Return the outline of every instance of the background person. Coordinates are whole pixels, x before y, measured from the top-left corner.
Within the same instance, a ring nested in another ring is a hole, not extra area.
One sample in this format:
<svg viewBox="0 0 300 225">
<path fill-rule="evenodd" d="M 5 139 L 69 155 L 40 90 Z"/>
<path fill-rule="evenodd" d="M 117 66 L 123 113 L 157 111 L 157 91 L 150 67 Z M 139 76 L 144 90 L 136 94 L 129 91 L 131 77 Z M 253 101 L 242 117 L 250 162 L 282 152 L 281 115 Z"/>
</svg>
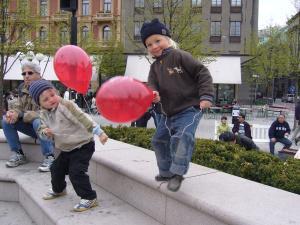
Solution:
<svg viewBox="0 0 300 225">
<path fill-rule="evenodd" d="M 295 110 L 295 118 L 296 122 L 295 127 L 294 129 L 290 140 L 293 142 L 295 139 L 295 142 L 296 146 L 299 140 L 298 136 L 300 131 L 300 100 L 299 100 L 296 105 Z"/>
<path fill-rule="evenodd" d="M 245 114 L 241 114 L 238 116 L 238 120 L 235 123 L 232 129 L 232 132 L 235 134 L 239 135 L 243 135 L 251 139 L 252 139 L 251 131 L 251 127 L 249 123 L 245 121 Z"/>
<path fill-rule="evenodd" d="M 291 130 L 289 125 L 285 120 L 285 116 L 281 114 L 282 115 L 279 115 L 275 121 L 274 121 L 269 129 L 269 133 L 270 143 L 269 142 L 270 148 L 270 152 L 273 156 L 274 155 L 274 151 L 275 145 L 278 141 L 284 145 L 283 149 L 289 149 L 292 144 L 292 142 L 288 139 L 288 135 L 289 135 Z"/>
<path fill-rule="evenodd" d="M 252 150 L 250 149 L 259 150 L 258 146 L 253 142 L 253 140 L 247 137 L 242 135 L 240 136 L 235 134 L 231 132 L 225 131 L 227 132 L 222 133 L 219 137 L 219 139 L 220 141 L 229 142 L 240 145 L 240 146 L 245 148 L 247 150 Z"/>
<path fill-rule="evenodd" d="M 230 128 L 227 122 L 227 118 L 226 116 L 222 116 L 221 119 L 221 123 L 218 125 L 217 130 L 217 135 L 219 138 L 219 135 L 225 132 L 229 132 L 230 130 Z"/>
<path fill-rule="evenodd" d="M 45 158 L 43 162 L 39 168 L 38 167 L 39 171 L 45 172 L 50 171 L 50 167 L 54 159 L 54 148 L 52 142 L 45 140 L 41 139 L 37 134 L 37 130 L 40 126 L 39 111 L 39 106 L 34 102 L 32 98 L 29 94 L 29 86 L 33 81 L 41 79 L 40 73 L 41 69 L 39 65 L 31 62 L 27 62 L 22 64 L 22 75 L 24 79 L 24 83 L 20 87 L 18 101 L 12 105 L 12 109 L 8 110 L 2 121 L 2 127 L 9 146 L 13 154 L 10 158 L 6 163 L 6 167 L 16 167 L 27 162 L 25 155 L 22 149 L 18 134 L 18 131 L 39 140 L 41 144 L 42 155 L 43 154 Z"/>
</svg>

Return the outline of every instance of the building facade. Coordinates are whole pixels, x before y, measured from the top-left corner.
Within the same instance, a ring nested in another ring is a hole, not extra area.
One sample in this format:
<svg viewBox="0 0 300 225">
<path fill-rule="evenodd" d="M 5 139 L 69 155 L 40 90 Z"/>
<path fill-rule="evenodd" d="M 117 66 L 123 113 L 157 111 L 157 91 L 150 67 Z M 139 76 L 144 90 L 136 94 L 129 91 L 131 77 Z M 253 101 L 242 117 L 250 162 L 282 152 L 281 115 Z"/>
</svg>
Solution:
<svg viewBox="0 0 300 225">
<path fill-rule="evenodd" d="M 120 40 L 121 22 L 121 0 L 77 0 L 77 9 L 76 13 L 77 21 L 77 42 L 79 46 L 87 39 L 91 40 L 92 39 L 100 46 L 110 39 L 113 34 L 116 39 Z M 39 26 L 36 31 L 29 34 L 24 33 L 24 39 L 30 41 L 38 38 L 40 42 L 47 42 L 50 38 L 51 42 L 51 45 L 58 46 L 64 45 L 70 43 L 70 33 L 71 13 L 60 9 L 60 0 L 18 0 L 14 1 L 9 1 L 8 13 L 10 17 L 14 17 L 17 10 L 21 7 L 27 8 L 31 17 L 37 17 Z M 22 33 L 22 28 L 17 32 Z"/>
<path fill-rule="evenodd" d="M 236 56 L 241 57 L 241 62 L 245 60 L 248 54 L 247 50 L 250 44 L 252 37 L 257 35 L 258 27 L 258 0 L 170 0 L 123 0 L 122 15 L 124 28 L 122 34 L 124 41 L 125 50 L 128 55 L 133 54 L 140 54 L 145 53 L 145 49 L 140 40 L 140 29 L 144 21 L 150 20 L 153 18 L 160 18 L 162 21 L 166 14 L 164 8 L 170 2 L 189 4 L 192 9 L 196 10 L 197 13 L 192 16 L 200 16 L 204 22 L 205 29 L 200 28 L 200 32 L 206 32 L 202 44 L 210 50 L 202 53 L 207 54 L 213 54 L 219 56 Z M 216 101 L 231 102 L 237 96 L 241 99 L 249 99 L 248 86 L 228 84 L 216 83 Z M 224 76 L 230 76 L 230 74 L 224 74 Z M 238 90 L 243 89 L 243 91 Z"/>
<path fill-rule="evenodd" d="M 61 0 L 5 0 L 7 3 L 5 10 L 7 14 L 8 27 L 6 36 L 10 38 L 19 40 L 18 44 L 19 48 L 18 51 L 23 51 L 21 47 L 26 45 L 27 43 L 31 43 L 35 46 L 34 50 L 42 52 L 52 56 L 59 47 L 70 43 L 71 29 L 71 21 L 72 13 L 61 9 L 60 4 Z M 112 37 L 119 41 L 121 37 L 121 0 L 77 0 L 77 9 L 76 13 L 77 23 L 77 45 L 83 48 L 90 54 L 105 46 Z M 13 90 L 18 84 L 18 82 L 5 81 L 9 90 Z M 29 22 L 35 21 L 34 29 L 26 29 L 31 24 L 25 24 Z M 23 18 L 28 18 L 28 21 L 22 22 L 20 13 L 24 13 Z M 94 90 L 99 82 L 91 82 Z M 12 22 L 19 20 L 17 25 Z M 16 32 L 12 31 L 16 28 Z M 14 32 L 14 36 L 10 34 Z M 12 55 L 16 53 L 12 51 Z"/>
</svg>

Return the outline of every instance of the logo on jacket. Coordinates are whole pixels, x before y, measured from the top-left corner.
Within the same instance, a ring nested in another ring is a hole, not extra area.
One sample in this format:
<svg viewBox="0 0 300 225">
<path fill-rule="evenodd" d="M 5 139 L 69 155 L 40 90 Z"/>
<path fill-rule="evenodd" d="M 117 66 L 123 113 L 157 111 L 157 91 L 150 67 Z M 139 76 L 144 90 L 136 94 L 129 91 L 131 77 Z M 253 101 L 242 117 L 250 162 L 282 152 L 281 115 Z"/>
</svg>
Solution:
<svg viewBox="0 0 300 225">
<path fill-rule="evenodd" d="M 179 74 L 183 74 L 183 71 L 181 67 L 175 67 L 173 68 L 167 67 L 167 72 L 168 70 L 169 75 L 173 75 L 175 73 Z"/>
</svg>

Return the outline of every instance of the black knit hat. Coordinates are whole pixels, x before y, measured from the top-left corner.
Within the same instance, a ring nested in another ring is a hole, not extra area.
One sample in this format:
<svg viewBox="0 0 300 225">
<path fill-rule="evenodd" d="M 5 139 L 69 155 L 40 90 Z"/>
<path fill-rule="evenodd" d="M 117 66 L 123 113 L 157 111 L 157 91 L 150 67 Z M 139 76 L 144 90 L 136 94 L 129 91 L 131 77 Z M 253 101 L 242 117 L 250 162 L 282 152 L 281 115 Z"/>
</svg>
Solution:
<svg viewBox="0 0 300 225">
<path fill-rule="evenodd" d="M 146 46 L 145 42 L 148 37 L 155 34 L 158 34 L 166 36 L 171 37 L 170 32 L 164 24 L 160 22 L 157 18 L 155 18 L 150 22 L 146 22 L 143 24 L 140 33 L 141 31 L 141 37 L 142 41 L 145 46 L 146 48 Z"/>
<path fill-rule="evenodd" d="M 46 80 L 40 79 L 42 80 L 37 80 L 32 82 L 30 85 L 29 89 L 29 93 L 34 100 L 39 106 L 39 97 L 42 93 L 44 91 L 48 89 L 50 89 L 54 88 L 54 87 L 51 82 L 50 82 Z"/>
</svg>

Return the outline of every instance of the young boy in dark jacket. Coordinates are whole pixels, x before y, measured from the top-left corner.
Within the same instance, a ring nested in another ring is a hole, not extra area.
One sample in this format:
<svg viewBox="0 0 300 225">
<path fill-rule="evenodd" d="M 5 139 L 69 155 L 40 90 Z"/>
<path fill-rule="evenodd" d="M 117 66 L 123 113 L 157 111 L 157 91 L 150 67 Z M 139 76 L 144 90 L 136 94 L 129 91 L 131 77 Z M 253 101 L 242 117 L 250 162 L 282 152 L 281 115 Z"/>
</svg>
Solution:
<svg viewBox="0 0 300 225">
<path fill-rule="evenodd" d="M 281 114 L 281 115 L 278 116 L 276 121 L 274 121 L 269 129 L 270 147 L 270 153 L 274 155 L 274 151 L 275 145 L 278 141 L 284 145 L 283 149 L 289 149 L 292 144 L 292 143 L 288 138 L 288 136 L 290 133 L 291 132 L 289 124 L 285 121 L 285 116 Z"/>
</svg>

